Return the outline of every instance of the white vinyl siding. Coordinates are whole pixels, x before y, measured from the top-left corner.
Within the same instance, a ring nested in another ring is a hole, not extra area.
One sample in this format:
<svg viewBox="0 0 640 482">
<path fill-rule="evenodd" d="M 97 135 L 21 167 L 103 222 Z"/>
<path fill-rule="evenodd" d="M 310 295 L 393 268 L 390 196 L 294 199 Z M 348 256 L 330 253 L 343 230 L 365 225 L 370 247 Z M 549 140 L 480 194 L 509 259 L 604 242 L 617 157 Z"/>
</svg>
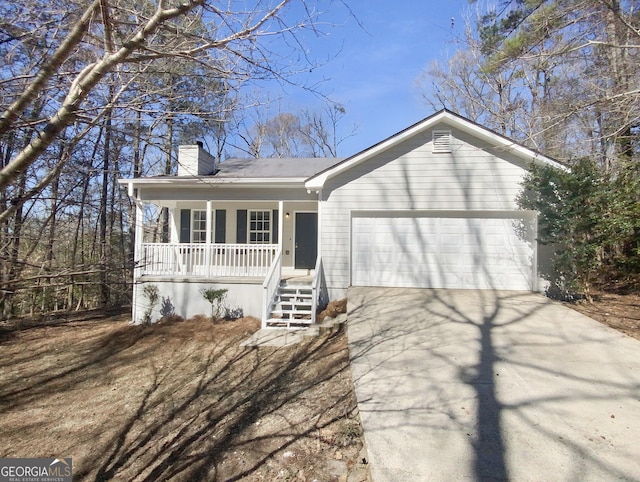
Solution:
<svg viewBox="0 0 640 482">
<path fill-rule="evenodd" d="M 350 284 L 351 212 L 359 210 L 445 210 L 508 211 L 518 209 L 515 200 L 520 190 L 520 184 L 526 172 L 522 162 L 503 152 L 493 152 L 492 146 L 482 143 L 462 132 L 453 129 L 451 137 L 451 152 L 433 154 L 432 131 L 424 132 L 329 180 L 322 192 L 321 246 L 327 284 L 336 293 L 344 292 Z"/>
</svg>

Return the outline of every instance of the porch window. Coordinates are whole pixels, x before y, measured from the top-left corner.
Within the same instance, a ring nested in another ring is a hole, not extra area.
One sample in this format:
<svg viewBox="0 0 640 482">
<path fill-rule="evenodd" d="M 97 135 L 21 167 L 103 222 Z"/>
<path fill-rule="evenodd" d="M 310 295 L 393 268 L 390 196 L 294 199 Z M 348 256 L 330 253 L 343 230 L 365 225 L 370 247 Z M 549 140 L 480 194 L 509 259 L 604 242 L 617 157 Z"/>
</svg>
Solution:
<svg viewBox="0 0 640 482">
<path fill-rule="evenodd" d="M 267 244 L 271 242 L 271 211 L 249 211 L 249 244 Z"/>
<path fill-rule="evenodd" d="M 192 210 L 192 222 L 191 224 L 192 228 L 191 243 L 206 243 L 206 210 Z M 215 225 L 214 223 L 211 224 Z"/>
</svg>

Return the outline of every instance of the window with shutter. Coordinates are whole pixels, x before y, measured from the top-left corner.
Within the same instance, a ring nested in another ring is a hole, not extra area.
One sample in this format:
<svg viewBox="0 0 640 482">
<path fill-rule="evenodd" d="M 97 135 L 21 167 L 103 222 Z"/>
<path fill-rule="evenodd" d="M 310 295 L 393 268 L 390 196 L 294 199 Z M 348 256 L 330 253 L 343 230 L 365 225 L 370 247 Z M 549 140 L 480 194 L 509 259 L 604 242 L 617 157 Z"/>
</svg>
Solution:
<svg viewBox="0 0 640 482">
<path fill-rule="evenodd" d="M 191 243 L 206 243 L 206 210 L 193 210 L 192 213 L 191 227 L 192 231 L 191 236 Z"/>
<path fill-rule="evenodd" d="M 249 227 L 249 244 L 266 244 L 270 243 L 271 235 L 271 225 L 270 221 L 271 215 L 271 211 L 255 211 L 251 210 L 249 213 L 249 218 L 250 222 Z"/>
<path fill-rule="evenodd" d="M 451 152 L 451 131 L 435 130 L 432 135 L 433 143 L 433 153 L 446 153 Z"/>
</svg>

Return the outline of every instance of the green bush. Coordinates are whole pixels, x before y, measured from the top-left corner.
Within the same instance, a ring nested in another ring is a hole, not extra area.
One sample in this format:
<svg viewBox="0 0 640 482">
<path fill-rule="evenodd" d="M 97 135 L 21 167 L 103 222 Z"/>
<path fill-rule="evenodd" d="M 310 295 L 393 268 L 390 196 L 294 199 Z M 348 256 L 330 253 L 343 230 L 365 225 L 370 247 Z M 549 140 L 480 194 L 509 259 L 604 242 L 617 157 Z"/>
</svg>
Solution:
<svg viewBox="0 0 640 482">
<path fill-rule="evenodd" d="M 524 190 L 519 197 L 518 202 L 521 208 L 534 210 L 539 213 L 538 243 L 553 246 L 553 268 L 552 291 L 563 295 L 582 294 L 590 301 L 594 284 L 609 282 L 620 277 L 637 274 L 640 258 L 638 235 L 640 231 L 640 209 L 638 201 L 638 172 L 630 166 L 622 166 L 614 172 L 604 172 L 595 161 L 588 159 L 580 159 L 574 162 L 569 172 L 545 166 L 533 166 L 523 183 Z"/>
<path fill-rule="evenodd" d="M 157 286 L 152 284 L 145 284 L 143 290 L 143 294 L 147 299 L 149 303 L 146 311 L 143 316 L 142 323 L 148 326 L 152 321 L 151 316 L 153 311 L 159 300 L 159 290 Z"/>
<path fill-rule="evenodd" d="M 225 301 L 228 290 L 226 289 L 216 289 L 212 287 L 208 288 L 204 288 L 200 290 L 201 295 L 211 304 L 211 317 L 212 321 L 217 321 L 225 317 L 226 311 Z"/>
</svg>

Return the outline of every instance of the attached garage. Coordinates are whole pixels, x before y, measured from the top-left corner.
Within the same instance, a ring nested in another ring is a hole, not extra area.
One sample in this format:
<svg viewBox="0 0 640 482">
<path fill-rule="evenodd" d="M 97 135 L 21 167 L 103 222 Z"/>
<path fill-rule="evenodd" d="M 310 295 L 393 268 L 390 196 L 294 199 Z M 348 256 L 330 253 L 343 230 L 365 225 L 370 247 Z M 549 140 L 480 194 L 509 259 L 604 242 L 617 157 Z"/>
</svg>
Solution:
<svg viewBox="0 0 640 482">
<path fill-rule="evenodd" d="M 544 291 L 553 275 L 549 252 L 537 243 L 537 213 L 519 209 L 519 199 L 525 194 L 522 183 L 533 165 L 549 166 L 562 170 L 563 166 L 551 159 L 454 113 L 444 110 L 306 180 L 305 188 L 318 193 L 319 254 L 329 296 L 332 300 L 344 297 L 349 286 L 414 287 L 424 288 Z"/>
<path fill-rule="evenodd" d="M 428 288 L 520 290 L 533 290 L 536 278 L 536 268 L 535 213 L 522 211 L 486 212 L 455 211 L 451 212 L 403 212 L 352 212 L 351 284 L 355 286 L 409 287 Z"/>
</svg>

